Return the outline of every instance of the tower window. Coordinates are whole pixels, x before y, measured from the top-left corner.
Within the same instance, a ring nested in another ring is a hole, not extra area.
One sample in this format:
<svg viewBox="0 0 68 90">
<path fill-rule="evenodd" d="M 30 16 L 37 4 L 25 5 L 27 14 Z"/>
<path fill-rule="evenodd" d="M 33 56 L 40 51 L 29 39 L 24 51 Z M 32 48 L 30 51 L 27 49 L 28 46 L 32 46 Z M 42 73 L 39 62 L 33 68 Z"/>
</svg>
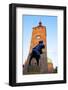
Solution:
<svg viewBox="0 0 68 90">
<path fill-rule="evenodd" d="M 36 39 L 40 39 L 41 38 L 40 35 L 36 35 Z"/>
</svg>

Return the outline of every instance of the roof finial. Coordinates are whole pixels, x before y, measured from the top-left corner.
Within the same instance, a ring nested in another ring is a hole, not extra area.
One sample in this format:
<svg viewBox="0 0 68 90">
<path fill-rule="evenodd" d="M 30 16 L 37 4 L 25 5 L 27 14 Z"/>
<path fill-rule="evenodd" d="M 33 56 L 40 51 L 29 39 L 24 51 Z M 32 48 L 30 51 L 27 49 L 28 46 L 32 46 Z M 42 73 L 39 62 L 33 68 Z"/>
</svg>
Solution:
<svg viewBox="0 0 68 90">
<path fill-rule="evenodd" d="M 39 25 L 40 26 L 42 26 L 42 22 L 40 20 Z"/>
</svg>

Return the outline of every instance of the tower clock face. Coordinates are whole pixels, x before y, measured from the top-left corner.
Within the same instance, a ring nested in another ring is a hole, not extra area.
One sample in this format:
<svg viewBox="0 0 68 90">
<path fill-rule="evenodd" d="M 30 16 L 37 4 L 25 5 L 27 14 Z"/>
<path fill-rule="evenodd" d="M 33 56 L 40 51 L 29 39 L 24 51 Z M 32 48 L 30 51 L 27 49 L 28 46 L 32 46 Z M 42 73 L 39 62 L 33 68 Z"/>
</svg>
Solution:
<svg viewBox="0 0 68 90">
<path fill-rule="evenodd" d="M 36 35 L 36 39 L 40 39 L 42 37 L 40 35 Z"/>
</svg>

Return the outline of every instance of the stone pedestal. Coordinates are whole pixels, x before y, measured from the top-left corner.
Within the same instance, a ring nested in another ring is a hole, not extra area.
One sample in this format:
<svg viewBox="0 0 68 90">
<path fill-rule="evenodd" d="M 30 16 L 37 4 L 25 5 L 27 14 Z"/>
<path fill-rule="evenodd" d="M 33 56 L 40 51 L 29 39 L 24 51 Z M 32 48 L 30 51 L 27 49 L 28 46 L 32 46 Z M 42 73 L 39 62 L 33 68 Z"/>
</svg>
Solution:
<svg viewBox="0 0 68 90">
<path fill-rule="evenodd" d="M 39 66 L 37 66 L 37 63 L 35 59 L 33 58 L 31 62 L 31 65 L 29 65 L 30 55 L 29 55 L 26 63 L 23 68 L 23 74 L 41 74 L 49 72 L 48 71 L 48 67 L 47 64 L 48 66 L 47 61 L 47 56 L 45 51 L 43 54 L 41 54 L 39 62 Z"/>
</svg>

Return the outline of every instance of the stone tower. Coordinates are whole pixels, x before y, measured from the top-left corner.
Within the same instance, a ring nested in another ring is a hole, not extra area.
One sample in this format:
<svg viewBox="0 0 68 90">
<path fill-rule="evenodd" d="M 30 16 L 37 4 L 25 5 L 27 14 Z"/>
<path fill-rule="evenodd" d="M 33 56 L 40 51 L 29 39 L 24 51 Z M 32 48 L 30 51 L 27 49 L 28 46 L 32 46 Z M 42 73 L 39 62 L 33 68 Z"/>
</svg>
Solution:
<svg viewBox="0 0 68 90">
<path fill-rule="evenodd" d="M 31 54 L 32 50 L 39 42 L 40 41 L 42 40 L 44 42 L 45 48 L 42 50 L 43 52 L 41 55 L 39 62 L 39 73 L 43 74 L 41 73 L 47 73 L 48 71 L 47 57 L 47 40 L 46 31 L 46 27 L 42 25 L 42 22 L 39 22 L 39 25 L 37 27 L 33 27 L 32 36 L 31 41 L 29 54 L 27 60 L 27 66 L 25 65 L 27 69 L 27 67 L 29 62 L 30 56 L 30 52 Z M 37 60 L 33 59 L 32 64 L 34 64 L 35 63 L 36 65 L 36 61 Z M 25 75 L 27 73 L 26 69 L 23 71 L 26 72 Z M 36 66 L 35 65 L 35 67 L 36 67 Z M 25 67 L 24 66 L 24 68 L 25 68 Z"/>
<path fill-rule="evenodd" d="M 33 27 L 32 36 L 31 42 L 30 51 L 31 52 L 33 47 L 35 47 L 39 42 L 39 41 L 43 40 L 43 41 L 45 45 L 46 48 L 47 44 L 46 46 L 47 43 L 46 38 L 46 27 L 41 25 L 43 24 L 40 22 L 39 21 L 39 25 L 37 27 Z"/>
</svg>

